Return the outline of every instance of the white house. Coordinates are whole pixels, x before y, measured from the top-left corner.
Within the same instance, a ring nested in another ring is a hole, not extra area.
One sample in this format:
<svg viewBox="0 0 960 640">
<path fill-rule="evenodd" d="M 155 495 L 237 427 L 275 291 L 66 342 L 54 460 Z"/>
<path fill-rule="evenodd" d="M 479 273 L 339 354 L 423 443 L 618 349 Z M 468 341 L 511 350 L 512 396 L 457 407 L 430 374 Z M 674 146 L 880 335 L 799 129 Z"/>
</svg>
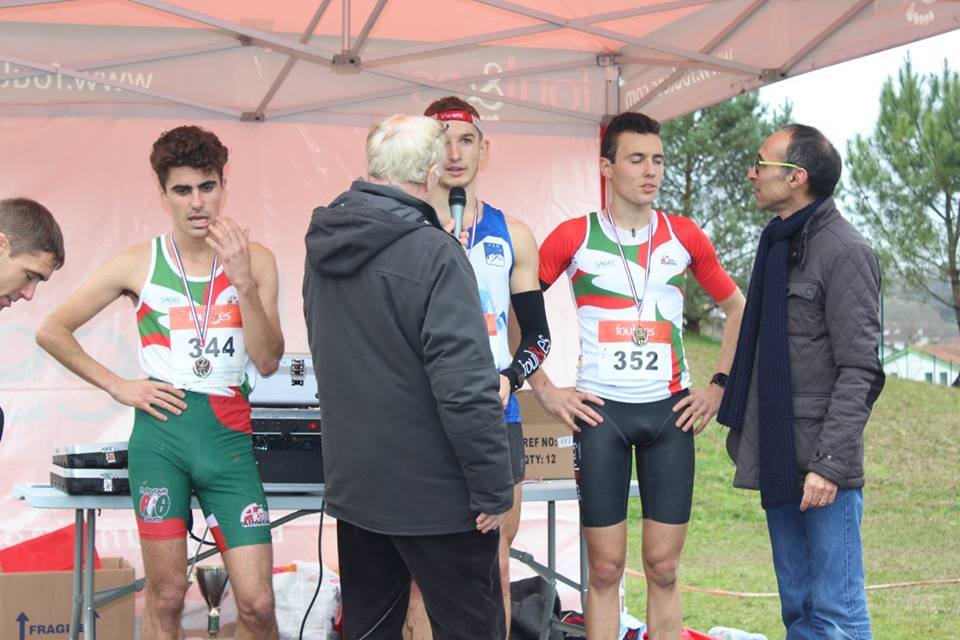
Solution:
<svg viewBox="0 0 960 640">
<path fill-rule="evenodd" d="M 913 348 L 904 348 L 884 358 L 883 363 L 884 372 L 889 376 L 912 380 L 930 382 L 943 385 L 951 385 L 960 373 L 960 364 L 946 360 Z"/>
</svg>

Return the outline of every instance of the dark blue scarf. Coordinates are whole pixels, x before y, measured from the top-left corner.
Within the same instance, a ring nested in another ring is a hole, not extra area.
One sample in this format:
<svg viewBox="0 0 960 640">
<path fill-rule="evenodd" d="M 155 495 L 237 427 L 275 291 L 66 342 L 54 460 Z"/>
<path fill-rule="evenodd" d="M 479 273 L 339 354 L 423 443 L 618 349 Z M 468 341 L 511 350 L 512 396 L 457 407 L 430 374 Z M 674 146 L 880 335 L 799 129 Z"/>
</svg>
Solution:
<svg viewBox="0 0 960 640">
<path fill-rule="evenodd" d="M 717 417 L 718 421 L 738 431 L 742 428 L 751 378 L 756 354 L 759 413 L 760 481 L 761 504 L 765 509 L 799 501 L 802 497 L 802 489 L 798 479 L 794 445 L 792 391 L 787 332 L 787 261 L 791 238 L 801 231 L 822 200 L 818 200 L 784 219 L 777 217 L 771 220 L 762 232 L 752 273 L 734 361 Z"/>
</svg>

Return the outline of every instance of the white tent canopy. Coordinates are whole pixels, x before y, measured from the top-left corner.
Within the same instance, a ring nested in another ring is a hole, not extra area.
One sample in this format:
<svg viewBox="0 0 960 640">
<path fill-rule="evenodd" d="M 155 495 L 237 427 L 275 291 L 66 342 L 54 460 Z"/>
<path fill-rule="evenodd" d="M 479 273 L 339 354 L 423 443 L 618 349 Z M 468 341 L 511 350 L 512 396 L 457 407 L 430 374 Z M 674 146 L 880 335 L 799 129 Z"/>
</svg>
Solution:
<svg viewBox="0 0 960 640">
<path fill-rule="evenodd" d="M 0 114 L 169 114 L 169 106 L 240 120 L 267 121 L 300 118 L 331 123 L 358 115 L 369 117 L 399 111 L 416 112 L 436 96 L 454 92 L 472 99 L 485 119 L 521 123 L 598 124 L 608 115 L 633 108 L 665 120 L 777 80 L 958 28 L 960 3 L 941 0 L 447 0 L 442 4 L 420 0 L 342 0 L 262 2 L 253 0 L 0 0 Z"/>
<path fill-rule="evenodd" d="M 328 202 L 365 171 L 364 142 L 370 121 L 393 112 L 420 113 L 433 98 L 453 93 L 468 97 L 481 113 L 491 149 L 479 172 L 479 197 L 527 223 L 540 241 L 560 222 L 599 204 L 598 131 L 606 116 L 632 108 L 665 120 L 777 80 L 960 27 L 960 1 L 936 0 L 401 0 L 0 0 L 0 197 L 23 196 L 39 199 L 58 217 L 66 240 L 66 266 L 42 285 L 35 301 L 15 305 L 0 316 L 0 401 L 8 419 L 0 450 L 0 547 L 72 522 L 72 514 L 32 509 L 10 497 L 15 483 L 46 480 L 52 445 L 126 440 L 133 413 L 59 366 L 33 343 L 36 325 L 100 265 L 124 248 L 170 230 L 148 160 L 151 145 L 162 130 L 192 122 L 214 131 L 230 149 L 225 210 L 276 254 L 280 281 L 280 313 L 288 351 L 307 351 L 300 287 L 304 262 L 303 237 L 312 207 Z M 113 304 L 77 332 L 83 347 L 118 375 L 139 378 L 136 329 L 129 300 Z M 555 286 L 546 295 L 554 346 L 545 367 L 559 385 L 572 382 L 578 351 L 575 313 L 565 286 Z M 102 556 L 121 555 L 141 568 L 136 528 L 129 512 L 114 511 L 99 518 L 97 544 Z M 297 521 L 274 533 L 276 563 L 316 557 L 316 522 Z M 578 551 L 576 505 L 559 508 L 558 567 L 576 572 Z M 527 504 L 517 547 L 545 557 L 546 508 Z M 207 609 L 194 591 L 186 611 L 192 623 L 204 624 Z M 336 555 L 330 527 L 324 533 L 324 558 Z M 576 593 L 567 591 L 565 606 L 576 606 Z"/>
</svg>

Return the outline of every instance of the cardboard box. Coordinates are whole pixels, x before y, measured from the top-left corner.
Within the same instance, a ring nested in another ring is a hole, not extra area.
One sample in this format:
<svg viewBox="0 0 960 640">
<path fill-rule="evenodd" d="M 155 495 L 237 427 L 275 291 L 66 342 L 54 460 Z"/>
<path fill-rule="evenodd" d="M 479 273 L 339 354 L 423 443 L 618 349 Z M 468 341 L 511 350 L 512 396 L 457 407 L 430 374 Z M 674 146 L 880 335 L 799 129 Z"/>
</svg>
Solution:
<svg viewBox="0 0 960 640">
<path fill-rule="evenodd" d="M 71 621 L 73 590 L 73 571 L 4 573 L 0 570 L 0 640 L 67 640 Z M 134 595 L 132 593 L 97 610 L 96 625 L 96 637 L 108 640 L 134 639 Z M 102 558 L 102 569 L 95 571 L 95 587 L 97 591 L 131 584 L 134 579 L 134 569 L 123 558 Z"/>
<path fill-rule="evenodd" d="M 516 395 L 520 408 L 526 460 L 526 479 L 570 479 L 574 477 L 573 464 L 573 432 L 566 424 L 546 412 L 530 390 L 520 390 Z"/>
</svg>

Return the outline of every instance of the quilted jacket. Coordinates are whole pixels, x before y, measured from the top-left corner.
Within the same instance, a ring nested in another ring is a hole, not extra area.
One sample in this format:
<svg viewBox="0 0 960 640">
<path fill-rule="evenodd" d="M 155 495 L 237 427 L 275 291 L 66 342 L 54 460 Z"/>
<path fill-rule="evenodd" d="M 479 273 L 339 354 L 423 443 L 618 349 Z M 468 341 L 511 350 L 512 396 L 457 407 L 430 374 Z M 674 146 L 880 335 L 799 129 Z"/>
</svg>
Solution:
<svg viewBox="0 0 960 640">
<path fill-rule="evenodd" d="M 810 470 L 845 488 L 863 487 L 863 431 L 885 379 L 877 351 L 882 337 L 879 313 L 880 268 L 877 256 L 857 230 L 838 213 L 833 197 L 824 201 L 791 244 L 788 261 L 787 326 L 791 370 L 795 452 L 799 483 Z M 742 430 L 728 432 L 727 451 L 736 464 L 735 487 L 759 489 L 759 414 L 755 366 L 753 373 Z"/>
</svg>

